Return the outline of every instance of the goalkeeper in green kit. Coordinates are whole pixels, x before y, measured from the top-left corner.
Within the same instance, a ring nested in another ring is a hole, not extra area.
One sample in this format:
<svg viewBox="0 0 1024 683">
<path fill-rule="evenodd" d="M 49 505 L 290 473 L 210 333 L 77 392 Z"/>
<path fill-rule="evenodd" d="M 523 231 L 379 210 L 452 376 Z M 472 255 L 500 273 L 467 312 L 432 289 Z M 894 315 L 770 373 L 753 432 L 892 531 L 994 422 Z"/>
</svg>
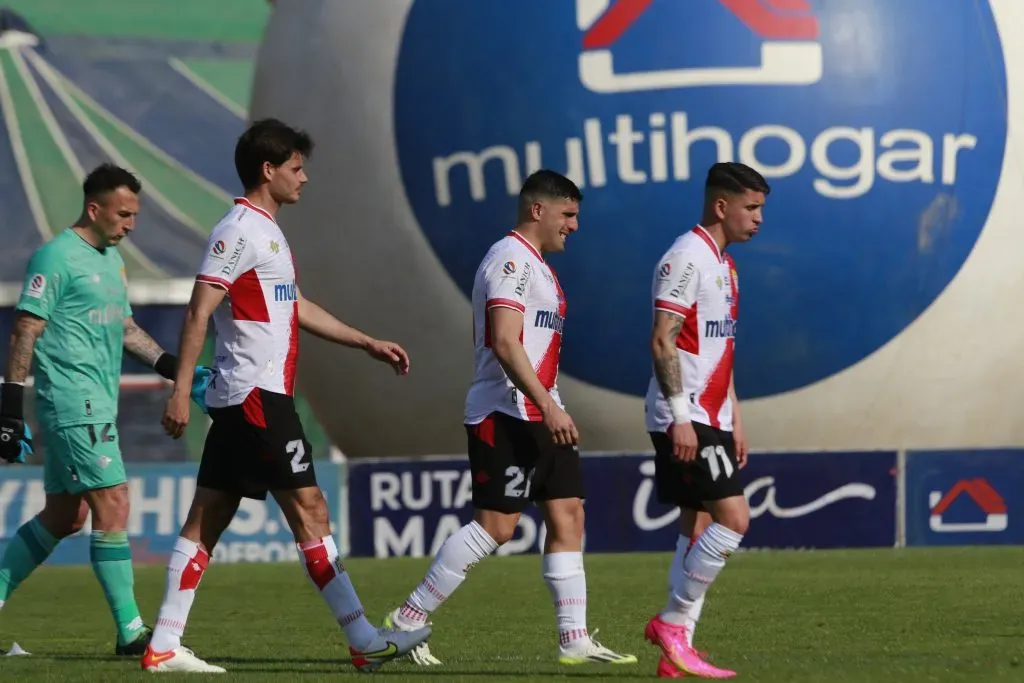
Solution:
<svg viewBox="0 0 1024 683">
<path fill-rule="evenodd" d="M 142 621 L 134 596 L 131 554 L 126 530 L 129 513 L 129 497 L 117 426 L 118 398 L 123 350 L 171 381 L 176 375 L 178 359 L 167 353 L 132 320 L 124 262 L 116 247 L 134 228 L 142 185 L 129 171 L 106 163 L 85 177 L 83 211 L 77 222 L 38 249 L 30 260 L 16 313 L 3 385 L 0 389 L 0 457 L 10 463 L 23 462 L 32 449 L 32 436 L 23 416 L 23 390 L 34 356 L 37 420 L 46 442 L 44 469 L 45 506 L 40 514 L 20 527 L 0 556 L 0 611 L 17 586 L 45 561 L 60 540 L 81 529 L 91 509 L 90 561 L 108 602 L 117 630 L 116 655 L 142 656 L 152 632 Z M 191 394 L 205 411 L 204 395 L 212 371 L 198 366 Z"/>
</svg>

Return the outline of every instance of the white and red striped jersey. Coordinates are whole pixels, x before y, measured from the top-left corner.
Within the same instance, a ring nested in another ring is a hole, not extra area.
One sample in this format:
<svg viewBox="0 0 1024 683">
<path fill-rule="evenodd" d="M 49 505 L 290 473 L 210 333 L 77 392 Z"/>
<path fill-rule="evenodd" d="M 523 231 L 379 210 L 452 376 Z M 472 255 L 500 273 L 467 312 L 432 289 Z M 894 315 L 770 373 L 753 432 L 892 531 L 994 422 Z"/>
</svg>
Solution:
<svg viewBox="0 0 1024 683">
<path fill-rule="evenodd" d="M 212 230 L 207 251 L 196 280 L 225 288 L 228 295 L 213 315 L 216 335 L 215 352 L 215 377 L 208 389 L 206 399 L 208 407 L 223 407 L 244 403 L 254 388 L 293 396 L 298 354 L 298 292 L 293 257 L 286 239 L 271 214 L 238 197 L 230 210 Z"/>
<path fill-rule="evenodd" d="M 475 375 L 467 396 L 465 408 L 465 424 L 478 424 L 494 411 L 501 412 L 527 421 L 542 421 L 542 415 L 535 404 L 515 388 L 493 353 L 490 337 L 490 312 L 497 307 L 504 307 L 523 312 L 524 322 L 521 340 L 527 355 L 539 379 L 557 405 L 562 406 L 557 387 L 557 379 L 564 321 L 566 313 L 566 301 L 556 275 L 537 250 L 519 234 L 514 231 L 490 247 L 476 273 L 472 293 L 475 357 Z"/>
<path fill-rule="evenodd" d="M 728 391 L 733 371 L 734 347 L 739 295 L 737 273 L 731 257 L 721 252 L 714 240 L 703 227 L 698 225 L 693 230 L 678 237 L 658 263 L 654 275 L 652 298 L 655 311 L 665 311 L 683 316 L 684 320 L 676 342 L 681 367 L 683 390 L 689 399 L 691 420 L 727 431 L 732 431 L 733 407 Z M 667 431 L 673 421 L 669 407 L 656 379 L 652 375 L 646 398 L 646 424 L 648 431 Z"/>
</svg>

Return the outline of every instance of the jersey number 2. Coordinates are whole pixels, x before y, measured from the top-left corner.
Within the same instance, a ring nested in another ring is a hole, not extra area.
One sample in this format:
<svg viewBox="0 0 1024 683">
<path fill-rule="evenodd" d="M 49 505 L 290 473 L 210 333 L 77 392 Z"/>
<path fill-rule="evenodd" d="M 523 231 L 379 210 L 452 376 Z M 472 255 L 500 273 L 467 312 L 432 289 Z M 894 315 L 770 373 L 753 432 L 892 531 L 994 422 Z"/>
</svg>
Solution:
<svg viewBox="0 0 1024 683">
<path fill-rule="evenodd" d="M 310 465 L 307 461 L 306 463 L 301 462 L 306 453 L 302 440 L 292 440 L 286 444 L 286 453 L 292 456 L 290 462 L 292 473 L 301 473 L 307 471 Z"/>
</svg>

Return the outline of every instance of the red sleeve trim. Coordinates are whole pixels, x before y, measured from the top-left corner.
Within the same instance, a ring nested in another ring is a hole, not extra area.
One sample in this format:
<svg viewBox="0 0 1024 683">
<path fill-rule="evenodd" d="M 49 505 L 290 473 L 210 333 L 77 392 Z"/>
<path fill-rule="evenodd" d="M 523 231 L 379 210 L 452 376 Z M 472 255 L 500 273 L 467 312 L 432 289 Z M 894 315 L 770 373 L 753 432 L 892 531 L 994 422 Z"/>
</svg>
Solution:
<svg viewBox="0 0 1024 683">
<path fill-rule="evenodd" d="M 488 309 L 495 307 L 505 307 L 514 309 L 525 314 L 525 306 L 516 301 L 502 298 L 496 298 L 487 301 L 485 307 Z"/>
<path fill-rule="evenodd" d="M 231 286 L 231 283 L 225 280 L 219 278 L 203 275 L 198 275 L 195 281 L 221 287 L 226 290 L 230 290 Z"/>
<path fill-rule="evenodd" d="M 654 310 L 660 310 L 685 316 L 692 314 L 692 307 L 687 307 L 671 302 L 659 299 L 655 301 Z"/>
</svg>

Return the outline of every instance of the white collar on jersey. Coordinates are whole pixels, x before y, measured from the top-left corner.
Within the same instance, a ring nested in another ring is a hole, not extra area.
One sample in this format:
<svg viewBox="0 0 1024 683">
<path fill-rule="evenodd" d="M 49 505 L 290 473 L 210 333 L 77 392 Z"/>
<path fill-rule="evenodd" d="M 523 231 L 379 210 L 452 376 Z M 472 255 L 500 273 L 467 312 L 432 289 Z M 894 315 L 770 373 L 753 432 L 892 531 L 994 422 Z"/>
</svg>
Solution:
<svg viewBox="0 0 1024 683">
<path fill-rule="evenodd" d="M 697 234 L 714 252 L 719 262 L 724 263 L 725 261 L 724 256 L 713 237 L 710 234 L 702 225 L 698 224 L 693 228 L 693 232 Z"/>
<path fill-rule="evenodd" d="M 529 249 L 539 260 L 544 261 L 544 259 L 540 252 L 524 237 L 515 230 L 513 230 L 508 234 L 519 241 Z"/>
<path fill-rule="evenodd" d="M 272 215 L 265 210 L 253 204 L 247 199 L 244 197 L 237 197 L 233 199 L 235 205 L 242 205 L 258 213 L 276 224 L 276 221 Z"/>
</svg>

